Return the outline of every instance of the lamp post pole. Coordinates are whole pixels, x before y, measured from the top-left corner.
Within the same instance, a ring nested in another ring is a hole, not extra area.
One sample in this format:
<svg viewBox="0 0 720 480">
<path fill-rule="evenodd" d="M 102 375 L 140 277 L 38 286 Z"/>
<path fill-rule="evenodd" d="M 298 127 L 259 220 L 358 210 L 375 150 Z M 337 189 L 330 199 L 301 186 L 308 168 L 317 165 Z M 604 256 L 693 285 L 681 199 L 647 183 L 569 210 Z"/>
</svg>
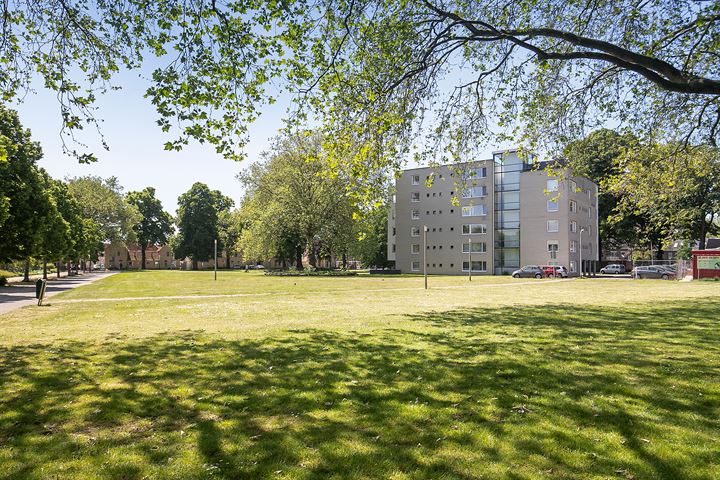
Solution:
<svg viewBox="0 0 720 480">
<path fill-rule="evenodd" d="M 582 241 L 582 235 L 585 229 L 581 227 L 580 232 L 579 250 L 580 258 L 580 267 L 579 265 L 580 271 L 580 276 L 583 277 L 583 269 L 582 250 L 582 246 L 583 248 Z"/>
<path fill-rule="evenodd" d="M 423 225 L 423 261 L 424 283 L 424 288 L 426 289 L 428 288 L 427 283 L 427 235 L 428 227 Z"/>
<path fill-rule="evenodd" d="M 469 236 L 468 241 L 468 260 L 469 266 L 468 270 L 469 276 L 469 281 L 472 281 L 472 269 L 471 250 L 472 246 L 471 239 Z"/>
<path fill-rule="evenodd" d="M 214 279 L 216 282 L 217 278 L 217 239 L 215 239 L 214 242 Z"/>
</svg>

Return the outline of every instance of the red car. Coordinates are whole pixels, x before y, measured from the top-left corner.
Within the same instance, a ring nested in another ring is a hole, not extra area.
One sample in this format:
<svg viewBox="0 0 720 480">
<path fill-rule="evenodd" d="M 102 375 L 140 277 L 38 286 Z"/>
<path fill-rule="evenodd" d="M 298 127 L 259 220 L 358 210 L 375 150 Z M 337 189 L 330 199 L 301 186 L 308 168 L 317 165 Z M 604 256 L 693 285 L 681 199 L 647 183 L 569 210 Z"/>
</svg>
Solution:
<svg viewBox="0 0 720 480">
<path fill-rule="evenodd" d="M 545 265 L 541 267 L 546 277 L 553 278 L 566 278 L 569 276 L 568 271 L 564 266 L 550 265 Z"/>
</svg>

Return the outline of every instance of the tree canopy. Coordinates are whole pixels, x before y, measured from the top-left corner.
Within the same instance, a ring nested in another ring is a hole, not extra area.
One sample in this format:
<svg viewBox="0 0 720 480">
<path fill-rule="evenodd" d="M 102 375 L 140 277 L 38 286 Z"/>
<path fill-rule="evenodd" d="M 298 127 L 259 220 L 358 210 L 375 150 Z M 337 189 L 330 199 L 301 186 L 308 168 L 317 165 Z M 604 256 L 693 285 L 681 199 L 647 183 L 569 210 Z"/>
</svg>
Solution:
<svg viewBox="0 0 720 480">
<path fill-rule="evenodd" d="M 639 137 L 679 141 L 684 144 L 717 143 L 720 133 L 720 3 L 679 0 L 617 1 L 535 0 L 469 2 L 462 0 L 297 0 L 146 2 L 127 0 L 112 2 L 85 2 L 66 0 L 18 1 L 0 3 L 4 24 L 0 46 L 0 91 L 6 101 L 20 96 L 38 74 L 46 87 L 58 93 L 64 127 L 71 133 L 94 121 L 96 93 L 115 87 L 114 76 L 122 69 L 152 69 L 147 94 L 157 110 L 160 129 L 171 134 L 165 148 L 178 150 L 191 139 L 209 143 L 228 158 L 241 158 L 249 124 L 284 91 L 297 100 L 289 118 L 303 125 L 310 118 L 322 123 L 334 157 L 352 165 L 348 172 L 371 183 L 377 171 L 400 165 L 411 151 L 429 154 L 434 159 L 472 159 L 491 134 L 535 147 L 559 148 L 609 120 L 632 128 Z M 93 159 L 92 152 L 73 152 L 85 161 Z"/>
<path fill-rule="evenodd" d="M 161 201 L 155 197 L 155 189 L 150 186 L 141 191 L 129 192 L 127 196 L 127 202 L 136 208 L 140 217 L 139 221 L 132 227 L 134 231 L 141 249 L 141 269 L 145 269 L 146 255 L 146 249 L 148 244 L 154 245 L 165 244 L 173 232 L 173 224 L 171 216 L 163 209 Z"/>
</svg>

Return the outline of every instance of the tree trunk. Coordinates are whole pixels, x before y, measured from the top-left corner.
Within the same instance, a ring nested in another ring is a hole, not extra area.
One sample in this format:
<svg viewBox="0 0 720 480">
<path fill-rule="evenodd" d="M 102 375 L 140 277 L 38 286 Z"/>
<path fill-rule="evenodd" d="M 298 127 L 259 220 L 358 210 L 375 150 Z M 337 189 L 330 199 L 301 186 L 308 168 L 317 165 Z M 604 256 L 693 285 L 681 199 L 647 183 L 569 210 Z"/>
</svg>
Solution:
<svg viewBox="0 0 720 480">
<path fill-rule="evenodd" d="M 302 250 L 300 246 L 296 247 L 296 253 L 295 257 L 296 263 L 296 269 L 300 271 L 301 270 L 303 270 L 302 257 Z"/>
<path fill-rule="evenodd" d="M 146 245 L 144 242 L 141 246 L 141 263 L 140 270 L 144 270 L 145 269 L 146 261 Z"/>
<path fill-rule="evenodd" d="M 225 267 L 226 269 L 230 269 L 230 261 L 231 257 L 229 249 L 226 249 L 226 263 Z"/>
<path fill-rule="evenodd" d="M 25 259 L 24 272 L 23 282 L 29 282 L 30 280 L 29 276 L 30 264 L 30 259 L 29 257 Z"/>
<path fill-rule="evenodd" d="M 281 262 L 281 269 L 284 270 L 286 269 L 286 260 L 283 256 L 280 260 Z"/>
<path fill-rule="evenodd" d="M 315 250 L 314 237 L 310 236 L 307 241 L 308 263 L 314 270 L 317 266 L 317 258 Z"/>
<path fill-rule="evenodd" d="M 43 261 L 43 279 L 47 280 L 47 262 L 44 258 Z"/>
<path fill-rule="evenodd" d="M 342 255 L 342 265 L 343 270 L 347 270 L 347 255 L 348 254 L 344 253 Z"/>
<path fill-rule="evenodd" d="M 706 217 L 705 213 L 703 212 L 700 224 L 700 228 L 699 249 L 704 251 L 705 247 L 707 234 L 707 230 Z"/>
<path fill-rule="evenodd" d="M 57 278 L 60 278 L 61 274 L 61 260 L 59 260 L 56 262 L 57 274 Z"/>
<path fill-rule="evenodd" d="M 194 257 L 192 260 L 192 270 L 198 270 L 198 263 L 196 259 Z"/>
</svg>

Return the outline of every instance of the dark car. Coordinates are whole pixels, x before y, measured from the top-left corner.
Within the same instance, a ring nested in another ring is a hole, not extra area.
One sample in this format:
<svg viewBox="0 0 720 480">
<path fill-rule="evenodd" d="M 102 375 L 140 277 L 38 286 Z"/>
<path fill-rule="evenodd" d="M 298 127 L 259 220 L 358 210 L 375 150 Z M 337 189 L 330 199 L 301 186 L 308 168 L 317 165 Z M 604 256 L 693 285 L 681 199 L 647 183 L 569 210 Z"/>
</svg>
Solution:
<svg viewBox="0 0 720 480">
<path fill-rule="evenodd" d="M 539 266 L 535 265 L 528 266 L 524 266 L 520 269 L 516 270 L 512 273 L 512 277 L 517 278 L 543 278 L 546 276 L 543 270 Z"/>
<path fill-rule="evenodd" d="M 631 273 L 631 276 L 636 279 L 661 279 L 665 280 L 670 279 L 674 277 L 673 273 L 663 268 L 656 266 L 649 265 L 651 266 L 639 266 L 634 268 Z"/>
<path fill-rule="evenodd" d="M 552 265 L 545 265 L 540 268 L 543 270 L 545 276 L 551 278 L 566 278 L 569 276 L 568 271 L 564 266 Z"/>
</svg>

